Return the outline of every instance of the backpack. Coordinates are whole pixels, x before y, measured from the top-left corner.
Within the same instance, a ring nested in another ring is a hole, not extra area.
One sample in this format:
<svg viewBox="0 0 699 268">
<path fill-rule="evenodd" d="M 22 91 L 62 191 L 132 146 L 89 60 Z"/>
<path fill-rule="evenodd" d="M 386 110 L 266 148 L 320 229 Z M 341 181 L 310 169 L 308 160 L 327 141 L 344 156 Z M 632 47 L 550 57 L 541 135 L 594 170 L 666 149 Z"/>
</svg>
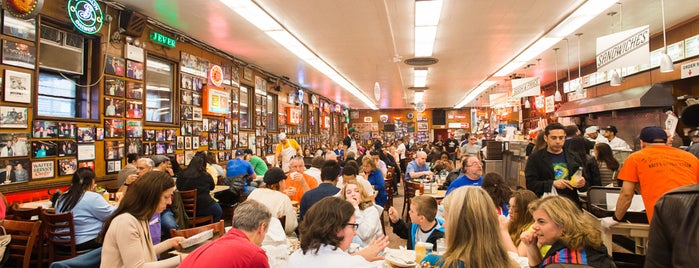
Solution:
<svg viewBox="0 0 699 268">
<path fill-rule="evenodd" d="M 244 189 L 248 182 L 247 182 L 249 175 L 245 174 L 231 177 L 227 177 L 223 179 L 222 185 L 226 185 L 230 188 L 226 191 L 222 191 L 215 194 L 214 193 L 214 197 L 219 200 L 219 203 L 226 204 L 230 205 L 238 203 L 243 194 Z"/>
</svg>

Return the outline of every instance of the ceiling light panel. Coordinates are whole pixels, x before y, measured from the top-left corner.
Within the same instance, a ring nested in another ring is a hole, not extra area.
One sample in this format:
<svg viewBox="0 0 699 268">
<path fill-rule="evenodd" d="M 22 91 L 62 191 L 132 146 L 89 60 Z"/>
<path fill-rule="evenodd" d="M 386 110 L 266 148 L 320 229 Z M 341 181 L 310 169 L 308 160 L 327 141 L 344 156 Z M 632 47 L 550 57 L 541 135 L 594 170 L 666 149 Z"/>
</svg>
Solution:
<svg viewBox="0 0 699 268">
<path fill-rule="evenodd" d="M 415 68 L 414 71 L 414 77 L 413 86 L 416 87 L 425 87 L 427 78 L 428 70 L 427 68 Z"/>
<path fill-rule="evenodd" d="M 415 19 L 414 54 L 415 57 L 427 57 L 432 56 L 434 44 L 436 37 L 437 27 L 441 16 L 442 0 L 421 0 L 415 2 Z"/>
</svg>

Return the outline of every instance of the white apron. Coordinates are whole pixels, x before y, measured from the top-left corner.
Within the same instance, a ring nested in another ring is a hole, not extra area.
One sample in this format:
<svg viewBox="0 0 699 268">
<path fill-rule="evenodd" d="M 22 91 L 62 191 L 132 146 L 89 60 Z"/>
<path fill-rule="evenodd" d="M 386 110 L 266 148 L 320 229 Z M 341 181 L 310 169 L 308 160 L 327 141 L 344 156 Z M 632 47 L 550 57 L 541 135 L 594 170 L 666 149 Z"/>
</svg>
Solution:
<svg viewBox="0 0 699 268">
<path fill-rule="evenodd" d="M 288 147 L 287 148 L 283 148 L 281 152 L 282 156 L 282 168 L 285 173 L 290 171 L 289 170 L 289 166 L 291 158 L 295 156 L 297 152 L 296 151 L 293 147 L 287 139 L 287 143 Z"/>
<path fill-rule="evenodd" d="M 353 152 L 355 153 L 355 157 L 358 157 L 358 147 L 355 139 L 353 138 L 352 137 L 350 147 L 348 147 L 347 151 L 349 152 Z"/>
</svg>

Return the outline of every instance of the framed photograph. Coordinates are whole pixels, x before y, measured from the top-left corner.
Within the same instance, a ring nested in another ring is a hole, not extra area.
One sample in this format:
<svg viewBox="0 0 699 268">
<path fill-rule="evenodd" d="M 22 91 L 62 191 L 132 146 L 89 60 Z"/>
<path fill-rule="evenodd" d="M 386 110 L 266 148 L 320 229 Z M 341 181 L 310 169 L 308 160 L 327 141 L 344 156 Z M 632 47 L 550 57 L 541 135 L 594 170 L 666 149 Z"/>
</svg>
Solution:
<svg viewBox="0 0 699 268">
<path fill-rule="evenodd" d="M 429 127 L 428 122 L 417 122 L 417 131 L 421 132 L 424 131 L 428 131 Z"/>
<path fill-rule="evenodd" d="M 47 121 L 35 120 L 33 124 L 33 138 L 56 138 L 58 133 L 57 124 L 55 121 Z"/>
<path fill-rule="evenodd" d="M 20 72 L 15 71 L 6 69 L 5 72 L 4 83 L 5 81 L 4 92 L 4 101 L 8 102 L 25 103 L 31 103 L 32 81 L 32 76 L 30 73 Z"/>
<path fill-rule="evenodd" d="M 175 142 L 169 142 L 171 143 L 166 143 L 168 147 L 167 146 L 166 152 L 167 154 L 171 154 L 175 153 L 176 149 L 176 145 Z"/>
<path fill-rule="evenodd" d="M 15 17 L 11 15 L 5 10 L 3 13 L 3 34 L 4 34 L 31 41 L 35 41 L 36 35 L 36 23 L 35 19 L 30 19 L 26 20 Z"/>
<path fill-rule="evenodd" d="M 202 108 L 200 107 L 192 107 L 192 120 L 196 121 L 200 121 L 203 119 L 202 116 Z"/>
<path fill-rule="evenodd" d="M 78 150 L 77 157 L 78 161 L 90 160 L 94 160 L 96 157 L 96 148 L 95 144 L 78 144 L 77 149 Z"/>
<path fill-rule="evenodd" d="M 106 173 L 108 174 L 112 174 L 117 173 L 121 170 L 122 161 L 120 160 L 116 160 L 114 161 L 107 161 Z"/>
<path fill-rule="evenodd" d="M 94 142 L 96 139 L 96 132 L 94 128 L 90 127 L 78 127 L 77 134 L 77 139 L 78 143 L 83 143 Z M 104 131 L 103 127 L 98 129 L 102 129 L 102 141 L 104 137 Z"/>
<path fill-rule="evenodd" d="M 156 154 L 161 155 L 165 154 L 167 149 L 167 143 L 158 142 L 158 143 L 154 144 L 156 145 L 155 152 Z"/>
<path fill-rule="evenodd" d="M 185 151 L 184 156 L 184 163 L 185 165 L 189 165 L 190 162 L 194 156 L 196 152 L 197 151 Z"/>
<path fill-rule="evenodd" d="M 143 103 L 140 101 L 135 101 L 127 100 L 126 103 L 127 110 L 126 113 L 126 118 L 129 118 L 138 119 L 142 118 L 142 113 Z"/>
<path fill-rule="evenodd" d="M 122 99 L 113 98 L 109 98 L 107 97 L 104 101 L 104 106 L 105 116 L 112 117 L 123 117 L 124 113 L 125 101 Z"/>
<path fill-rule="evenodd" d="M 200 137 L 198 136 L 193 136 L 192 139 L 192 148 L 193 150 L 197 150 L 199 147 L 199 141 Z"/>
<path fill-rule="evenodd" d="M 166 137 L 165 140 L 170 141 L 175 141 L 176 139 L 176 130 L 174 129 L 166 129 L 165 132 Z"/>
<path fill-rule="evenodd" d="M 55 161 L 51 160 L 52 161 L 33 161 L 31 164 L 32 175 L 32 179 L 38 179 L 51 178 L 55 177 L 54 165 Z"/>
<path fill-rule="evenodd" d="M 192 105 L 192 91 L 186 90 L 181 90 L 181 104 Z"/>
<path fill-rule="evenodd" d="M 28 128 L 28 107 L 18 107 L 4 106 L 0 106 L 0 128 Z"/>
<path fill-rule="evenodd" d="M 20 67 L 31 69 L 35 69 L 36 55 L 36 48 L 35 46 L 22 43 L 18 43 L 8 40 L 3 40 L 3 44 L 2 63 L 5 64 Z"/>
<path fill-rule="evenodd" d="M 77 124 L 68 122 L 58 122 L 58 129 L 59 127 L 58 134 L 58 138 L 76 138 L 77 126 Z"/>
<path fill-rule="evenodd" d="M 184 106 L 180 108 L 181 115 L 181 119 L 184 120 L 192 120 L 193 115 L 192 108 L 194 107 L 190 106 Z"/>
<path fill-rule="evenodd" d="M 191 104 L 195 106 L 201 106 L 202 104 L 202 98 L 200 93 L 195 93 L 197 92 L 193 93 L 192 94 L 192 99 Z"/>
<path fill-rule="evenodd" d="M 155 141 L 165 141 L 165 130 L 161 129 L 159 129 L 155 131 Z"/>
<path fill-rule="evenodd" d="M 188 75 L 184 75 L 184 73 L 181 77 L 181 81 L 180 88 L 183 89 L 190 89 L 190 91 L 193 87 L 192 86 L 192 77 Z"/>
<path fill-rule="evenodd" d="M 193 135 L 197 136 L 201 134 L 203 130 L 202 126 L 202 122 L 192 122 L 192 135 Z"/>
<path fill-rule="evenodd" d="M 60 159 L 58 160 L 59 172 L 59 176 L 63 176 L 72 175 L 77 171 L 77 159 L 73 158 L 68 158 L 70 159 Z"/>
<path fill-rule="evenodd" d="M 200 147 L 207 146 L 209 145 L 208 140 L 208 138 L 206 134 L 202 135 L 204 136 L 200 136 L 199 141 L 199 145 Z"/>
<path fill-rule="evenodd" d="M 243 79 L 244 79 L 248 81 L 252 82 L 253 77 L 253 73 L 252 69 L 246 67 L 244 68 Z"/>
<path fill-rule="evenodd" d="M 126 137 L 131 138 L 138 138 L 142 137 L 143 130 L 142 127 L 142 121 L 138 120 L 127 120 L 126 123 Z"/>
<path fill-rule="evenodd" d="M 58 156 L 75 156 L 77 153 L 77 149 L 78 149 L 76 141 L 70 140 L 67 140 L 63 141 L 59 141 L 58 144 Z"/>
<path fill-rule="evenodd" d="M 94 172 L 95 168 L 95 162 L 93 161 L 79 161 L 78 163 L 78 167 L 81 168 L 89 168 L 93 170 Z"/>
<path fill-rule="evenodd" d="M 0 164 L 3 168 L 0 174 L 0 181 L 2 184 L 15 183 L 28 182 L 30 178 L 30 173 L 27 169 L 31 167 L 29 158 L 18 158 L 20 159 L 15 159 L 0 161 Z"/>
<path fill-rule="evenodd" d="M 177 136 L 176 147 L 177 150 L 180 150 L 184 149 L 184 136 Z"/>
<path fill-rule="evenodd" d="M 36 158 L 55 157 L 57 154 L 56 146 L 56 142 L 54 141 L 32 141 L 31 144 L 32 151 L 32 155 Z"/>
<path fill-rule="evenodd" d="M 239 147 L 246 148 L 248 147 L 248 138 L 247 133 L 241 133 L 239 136 Z"/>
<path fill-rule="evenodd" d="M 95 128 L 95 140 L 104 140 L 104 128 L 100 127 L 96 127 L 98 128 Z"/>
<path fill-rule="evenodd" d="M 120 78 L 110 77 L 105 77 L 104 92 L 104 94 L 109 96 L 124 97 L 125 91 L 125 82 L 124 80 Z"/>
<path fill-rule="evenodd" d="M 124 137 L 124 120 L 122 119 L 105 119 L 104 121 L 105 127 L 104 127 L 106 131 L 105 136 L 109 138 L 117 138 Z"/>
<path fill-rule="evenodd" d="M 142 99 L 143 93 L 143 83 L 139 82 L 129 81 L 126 84 L 126 96 L 127 98 L 136 99 Z"/>
<path fill-rule="evenodd" d="M 120 76 L 124 76 L 125 72 L 125 60 L 122 58 L 117 57 L 110 55 L 106 55 L 106 63 L 104 73 L 107 74 Z"/>
<path fill-rule="evenodd" d="M 185 150 L 189 150 L 192 149 L 192 137 L 190 136 L 186 136 L 184 140 L 184 148 Z"/>
<path fill-rule="evenodd" d="M 142 140 L 138 138 L 127 138 L 126 140 L 127 154 L 133 153 L 136 154 L 141 154 L 143 145 L 142 144 Z"/>
<path fill-rule="evenodd" d="M 105 159 L 108 160 L 122 159 L 125 155 L 124 153 L 125 149 L 125 142 L 122 140 L 115 140 L 113 141 L 109 140 L 111 141 L 106 141 L 104 142 L 105 146 L 104 155 L 105 153 Z"/>
<path fill-rule="evenodd" d="M 143 78 L 144 72 L 143 63 L 138 62 L 130 60 L 127 60 L 127 69 L 126 76 L 133 79 L 142 80 Z"/>
<path fill-rule="evenodd" d="M 192 77 L 192 89 L 197 92 L 201 93 L 203 89 L 203 79 L 200 77 Z"/>
<path fill-rule="evenodd" d="M 29 134 L 25 133 L 0 133 L 0 157 L 5 157 L 28 156 L 29 154 Z"/>
<path fill-rule="evenodd" d="M 155 139 L 155 135 L 156 131 L 153 129 L 148 129 L 143 131 L 143 140 L 146 141 L 154 141 Z"/>
</svg>

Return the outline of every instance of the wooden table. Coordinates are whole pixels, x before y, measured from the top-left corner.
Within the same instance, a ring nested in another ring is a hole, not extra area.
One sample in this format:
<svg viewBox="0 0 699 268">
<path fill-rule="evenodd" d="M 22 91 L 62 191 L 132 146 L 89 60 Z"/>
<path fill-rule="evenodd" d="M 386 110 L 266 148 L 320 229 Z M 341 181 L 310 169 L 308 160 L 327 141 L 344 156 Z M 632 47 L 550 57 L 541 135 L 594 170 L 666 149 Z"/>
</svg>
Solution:
<svg viewBox="0 0 699 268">
<path fill-rule="evenodd" d="M 645 255 L 645 249 L 649 233 L 649 224 L 642 224 L 621 222 L 613 226 L 609 229 L 606 229 L 601 226 L 600 219 L 587 211 L 585 211 L 585 216 L 590 220 L 594 227 L 600 230 L 604 244 L 607 248 L 609 254 L 612 255 L 612 248 L 613 244 L 612 239 L 612 235 L 620 235 L 628 237 L 634 240 L 635 244 L 635 254 Z"/>
<path fill-rule="evenodd" d="M 438 190 L 437 192 L 432 194 L 433 193 L 425 193 L 421 195 L 423 195 L 430 196 L 438 200 L 439 200 L 443 199 L 446 195 L 446 190 Z"/>
<path fill-rule="evenodd" d="M 224 185 L 216 185 L 214 189 L 215 190 L 210 191 L 210 192 L 212 195 L 219 192 L 227 190 L 231 187 L 230 186 Z"/>
<path fill-rule="evenodd" d="M 32 201 L 34 202 L 20 203 L 19 206 L 20 208 L 27 209 L 35 209 L 39 207 L 41 207 L 45 209 L 52 208 L 52 204 L 50 200 L 48 199 L 43 199 L 45 200 Z"/>
</svg>

